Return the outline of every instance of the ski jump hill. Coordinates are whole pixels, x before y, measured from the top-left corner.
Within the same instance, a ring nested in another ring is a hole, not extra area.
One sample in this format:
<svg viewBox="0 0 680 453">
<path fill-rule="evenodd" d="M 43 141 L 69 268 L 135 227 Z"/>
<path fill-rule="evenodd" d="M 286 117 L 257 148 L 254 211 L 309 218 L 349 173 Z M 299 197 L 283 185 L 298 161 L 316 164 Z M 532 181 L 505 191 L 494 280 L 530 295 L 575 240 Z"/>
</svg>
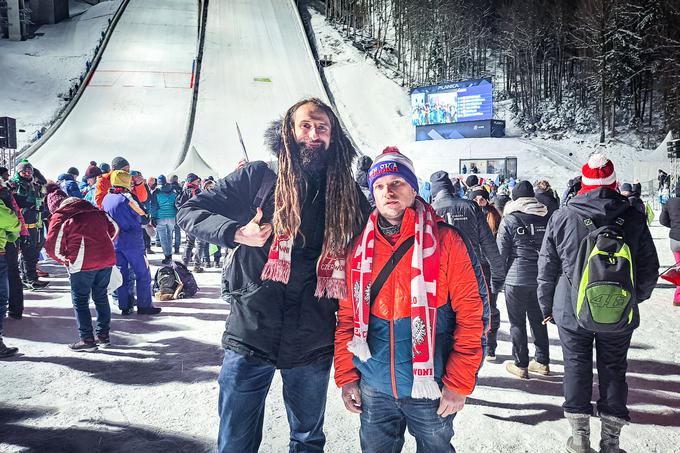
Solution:
<svg viewBox="0 0 680 453">
<path fill-rule="evenodd" d="M 23 154 L 47 175 L 57 174 L 70 165 L 85 169 L 89 161 L 108 162 L 117 155 L 125 156 L 135 169 L 148 176 L 175 171 L 196 171 L 202 176 L 222 176 L 231 172 L 243 154 L 236 127 L 238 121 L 250 160 L 270 159 L 263 143 L 263 133 L 269 122 L 282 116 L 290 105 L 305 97 L 327 98 L 296 7 L 292 0 L 213 0 L 199 4 L 193 0 L 169 0 L 160 5 L 152 0 L 130 0 L 112 32 L 99 64 L 89 74 L 84 91 L 68 115 L 48 139 Z M 199 89 L 194 95 L 195 56 L 199 55 L 201 6 L 208 8 Z"/>
</svg>

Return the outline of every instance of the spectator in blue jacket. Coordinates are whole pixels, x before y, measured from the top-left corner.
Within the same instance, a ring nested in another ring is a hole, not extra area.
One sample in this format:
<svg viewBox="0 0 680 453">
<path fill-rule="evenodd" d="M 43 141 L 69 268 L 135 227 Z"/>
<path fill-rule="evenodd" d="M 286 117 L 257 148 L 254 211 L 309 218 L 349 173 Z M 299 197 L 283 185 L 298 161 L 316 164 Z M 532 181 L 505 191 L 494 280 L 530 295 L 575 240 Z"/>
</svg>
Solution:
<svg viewBox="0 0 680 453">
<path fill-rule="evenodd" d="M 102 209 L 115 221 L 119 228 L 119 233 L 114 242 L 114 246 L 116 253 L 116 263 L 122 274 L 123 282 L 118 291 L 118 303 L 123 315 L 129 315 L 135 310 L 130 302 L 131 295 L 129 288 L 130 274 L 127 267 L 131 266 L 136 277 L 138 314 L 147 314 L 151 315 L 160 313 L 161 309 L 152 305 L 151 280 L 149 266 L 144 252 L 145 250 L 142 229 L 142 220 L 146 214 L 134 198 L 130 192 L 132 181 L 131 175 L 123 170 L 114 170 L 110 177 L 112 187 L 102 201 Z"/>
<path fill-rule="evenodd" d="M 83 196 L 76 180 L 77 176 L 79 176 L 79 171 L 74 167 L 70 167 L 67 172 L 62 174 L 58 176 L 58 181 L 60 186 L 65 193 L 70 197 L 83 198 Z"/>
<path fill-rule="evenodd" d="M 172 244 L 173 232 L 175 227 L 177 210 L 175 204 L 177 194 L 172 184 L 168 183 L 164 175 L 160 175 L 157 179 L 158 187 L 151 193 L 150 204 L 150 214 L 152 223 L 156 228 L 157 234 L 160 240 L 163 251 L 165 257 L 162 263 L 165 265 L 172 264 L 173 242 Z"/>
</svg>

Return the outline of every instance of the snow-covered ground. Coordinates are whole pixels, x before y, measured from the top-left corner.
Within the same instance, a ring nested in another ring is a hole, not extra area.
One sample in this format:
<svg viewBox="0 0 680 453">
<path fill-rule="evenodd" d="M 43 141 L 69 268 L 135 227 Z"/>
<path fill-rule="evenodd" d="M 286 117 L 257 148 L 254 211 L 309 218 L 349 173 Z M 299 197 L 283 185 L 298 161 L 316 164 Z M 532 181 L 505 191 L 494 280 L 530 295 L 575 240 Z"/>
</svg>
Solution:
<svg viewBox="0 0 680 453">
<path fill-rule="evenodd" d="M 9 116 L 17 119 L 17 129 L 23 129 L 27 132 L 17 134 L 18 149 L 22 148 L 34 138 L 38 131 L 49 126 L 57 113 L 65 104 L 64 96 L 86 70 L 86 62 L 94 57 L 94 49 L 102 32 L 108 27 L 108 19 L 112 17 L 122 0 L 106 1 L 93 6 L 81 1 L 72 1 L 70 3 L 70 19 L 57 24 L 40 26 L 34 39 L 18 42 L 0 39 L 0 74 L 2 74 L 0 86 L 0 116 Z"/>
<path fill-rule="evenodd" d="M 45 292 L 27 293 L 25 316 L 23 320 L 5 320 L 6 343 L 20 347 L 21 354 L 0 364 L 0 451 L 63 452 L 113 451 L 118 452 L 206 452 L 214 449 L 218 419 L 216 408 L 218 393 L 217 378 L 222 355 L 219 343 L 228 308 L 219 298 L 219 271 L 214 268 L 196 276 L 201 289 L 195 299 L 156 303 L 164 309 L 159 317 L 122 316 L 114 305 L 112 325 L 112 347 L 92 354 L 71 352 L 66 345 L 76 340 L 77 332 L 64 271 L 57 266 L 43 266 L 58 275 Z M 506 373 L 502 362 L 510 359 L 509 326 L 502 296 L 499 302 L 502 316 L 497 363 L 484 363 L 478 386 L 455 421 L 454 445 L 462 452 L 560 452 L 568 434 L 568 423 L 562 418 L 561 393 L 562 359 L 556 329 L 550 325 L 553 376 L 522 381 Z M 623 429 L 622 447 L 630 453 L 668 453 L 676 451 L 680 435 L 680 350 L 677 345 L 677 327 L 680 323 L 680 310 L 671 306 L 673 289 L 662 287 L 655 290 L 651 299 L 641 305 L 641 326 L 635 333 L 629 355 L 629 404 L 633 423 Z M 358 436 L 359 418 L 345 410 L 337 388 L 330 384 L 325 428 L 328 452 L 359 452 Z M 261 452 L 279 452 L 287 450 L 288 428 L 281 392 L 281 383 L 277 373 L 268 398 Z M 674 262 L 668 248 L 667 229 L 654 224 L 652 230 L 663 265 Z M 158 252 L 150 257 L 154 271 L 162 256 Z M 405 452 L 415 451 L 414 441 L 408 436 Z M 599 437 L 599 422 L 593 421 L 593 438 Z"/>
</svg>

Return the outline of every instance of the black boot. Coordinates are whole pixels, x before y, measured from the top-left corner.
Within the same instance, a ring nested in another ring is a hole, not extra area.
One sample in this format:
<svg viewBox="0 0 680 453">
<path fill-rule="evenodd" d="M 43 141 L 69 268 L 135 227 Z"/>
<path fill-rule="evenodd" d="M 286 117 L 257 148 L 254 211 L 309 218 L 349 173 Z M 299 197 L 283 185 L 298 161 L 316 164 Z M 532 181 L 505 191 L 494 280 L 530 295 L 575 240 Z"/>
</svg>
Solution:
<svg viewBox="0 0 680 453">
<path fill-rule="evenodd" d="M 565 412 L 565 416 L 571 425 L 572 435 L 568 438 L 566 451 L 569 453 L 590 453 L 590 415 L 586 414 L 569 413 Z"/>
<path fill-rule="evenodd" d="M 601 430 L 600 453 L 619 453 L 619 440 L 620 432 L 623 426 L 628 423 L 626 420 L 612 416 L 600 414 L 601 424 Z"/>
<path fill-rule="evenodd" d="M 4 343 L 1 335 L 0 337 L 0 358 L 5 358 L 10 357 L 14 355 L 18 352 L 18 348 L 14 347 L 7 347 Z"/>
<path fill-rule="evenodd" d="M 154 315 L 159 314 L 162 310 L 161 308 L 151 306 L 153 307 L 145 308 L 139 308 L 138 306 L 137 312 L 138 314 L 149 315 Z"/>
<path fill-rule="evenodd" d="M 162 262 L 163 265 L 168 265 L 172 264 L 172 255 L 165 255 L 165 259 Z"/>
</svg>

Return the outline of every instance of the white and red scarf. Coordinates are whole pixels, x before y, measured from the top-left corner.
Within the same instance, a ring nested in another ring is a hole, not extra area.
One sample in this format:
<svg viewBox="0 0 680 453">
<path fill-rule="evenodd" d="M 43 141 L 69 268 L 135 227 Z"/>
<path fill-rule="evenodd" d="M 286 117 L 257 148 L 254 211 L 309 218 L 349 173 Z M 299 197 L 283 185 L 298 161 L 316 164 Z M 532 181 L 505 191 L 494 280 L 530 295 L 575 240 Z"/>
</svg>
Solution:
<svg viewBox="0 0 680 453">
<path fill-rule="evenodd" d="M 317 277 L 317 286 L 314 295 L 319 298 L 325 297 L 329 298 L 342 299 L 347 297 L 347 288 L 345 278 L 345 258 L 332 254 L 322 254 L 317 263 L 316 269 Z M 275 237 L 269 252 L 268 258 L 261 275 L 261 280 L 270 280 L 287 284 L 290 278 L 292 242 L 290 235 L 282 234 Z"/>
<path fill-rule="evenodd" d="M 410 286 L 413 382 L 411 398 L 437 399 L 441 397 L 440 389 L 434 378 L 434 363 L 433 359 L 436 322 L 437 302 L 436 291 L 440 260 L 438 241 L 437 215 L 430 205 L 417 198 L 415 205 L 415 238 L 411 264 Z M 370 289 L 372 282 L 372 270 L 375 241 L 375 231 L 378 219 L 377 209 L 369 218 L 351 262 L 351 282 L 354 313 L 354 336 L 347 346 L 348 350 L 365 363 L 371 356 L 367 341 L 370 312 Z"/>
</svg>

